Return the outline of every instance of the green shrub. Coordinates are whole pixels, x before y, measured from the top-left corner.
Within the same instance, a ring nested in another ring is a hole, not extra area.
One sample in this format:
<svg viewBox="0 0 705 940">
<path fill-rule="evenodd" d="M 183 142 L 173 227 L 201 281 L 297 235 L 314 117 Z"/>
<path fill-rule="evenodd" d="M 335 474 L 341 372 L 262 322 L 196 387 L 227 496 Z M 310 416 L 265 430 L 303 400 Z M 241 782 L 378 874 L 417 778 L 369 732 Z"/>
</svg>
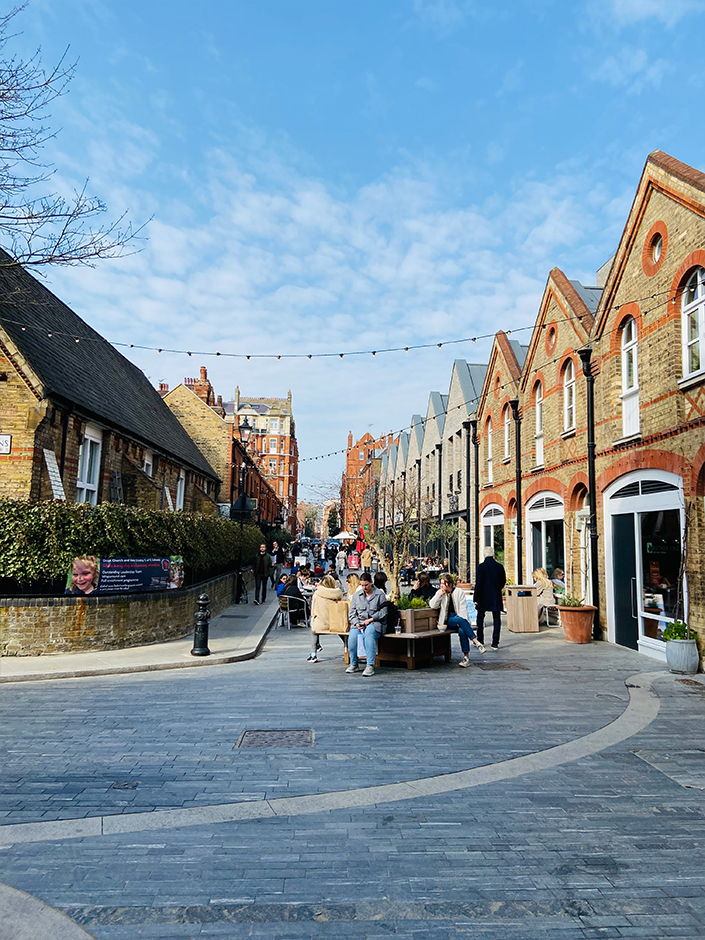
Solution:
<svg viewBox="0 0 705 940">
<path fill-rule="evenodd" d="M 0 500 L 0 577 L 12 579 L 23 584 L 55 580 L 65 576 L 74 556 L 88 554 L 104 557 L 129 557 L 182 555 L 187 568 L 202 571 L 236 565 L 241 546 L 243 564 L 252 562 L 264 537 L 258 527 L 251 525 L 243 525 L 242 534 L 238 523 L 199 514 L 138 509 L 107 503 L 95 506 L 57 501 L 34 504 L 18 500 Z"/>
<path fill-rule="evenodd" d="M 662 633 L 661 638 L 665 641 L 679 639 L 691 639 L 690 632 L 687 623 L 680 621 L 674 621 L 666 626 Z"/>
<path fill-rule="evenodd" d="M 401 595 L 396 603 L 397 609 L 401 610 L 418 609 L 423 609 L 429 606 L 427 602 L 422 598 L 417 598 L 411 599 L 407 593 L 406 595 Z"/>
</svg>

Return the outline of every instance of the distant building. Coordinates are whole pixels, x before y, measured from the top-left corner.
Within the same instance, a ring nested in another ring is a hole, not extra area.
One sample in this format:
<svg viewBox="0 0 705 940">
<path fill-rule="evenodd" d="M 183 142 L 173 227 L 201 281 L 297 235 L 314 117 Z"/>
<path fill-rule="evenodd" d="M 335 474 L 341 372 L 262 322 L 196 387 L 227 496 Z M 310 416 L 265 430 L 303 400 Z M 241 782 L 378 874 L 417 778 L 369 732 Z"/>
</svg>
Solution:
<svg viewBox="0 0 705 940">
<path fill-rule="evenodd" d="M 392 432 L 387 435 L 383 435 L 376 441 L 368 431 L 359 439 L 353 443 L 353 434 L 349 431 L 345 469 L 341 480 L 340 500 L 341 530 L 349 531 L 358 534 L 363 510 L 363 495 L 364 489 L 363 472 L 369 458 L 377 450 L 383 450 L 392 443 L 393 437 Z"/>
</svg>

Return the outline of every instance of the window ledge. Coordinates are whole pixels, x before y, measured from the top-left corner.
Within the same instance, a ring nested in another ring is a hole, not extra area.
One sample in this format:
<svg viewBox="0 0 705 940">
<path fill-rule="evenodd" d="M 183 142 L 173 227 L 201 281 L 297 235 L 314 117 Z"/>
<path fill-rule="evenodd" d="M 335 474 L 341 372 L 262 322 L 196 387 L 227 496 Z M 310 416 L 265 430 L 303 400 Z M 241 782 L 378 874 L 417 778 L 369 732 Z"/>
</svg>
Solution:
<svg viewBox="0 0 705 940">
<path fill-rule="evenodd" d="M 565 440 L 574 437 L 576 433 L 576 428 L 571 428 L 561 433 L 561 438 Z"/>
<path fill-rule="evenodd" d="M 494 485 L 493 482 L 488 482 L 484 484 L 483 484 L 482 488 L 485 489 L 492 487 Z"/>
<path fill-rule="evenodd" d="M 502 461 L 503 464 L 509 464 L 511 461 L 511 457 L 505 457 Z"/>
<path fill-rule="evenodd" d="M 677 384 L 679 389 L 683 391 L 696 386 L 705 382 L 705 370 L 700 370 L 700 371 L 679 380 Z"/>
<path fill-rule="evenodd" d="M 637 433 L 617 439 L 611 442 L 613 447 L 617 447 L 624 446 L 631 443 L 639 441 L 643 438 L 641 432 L 637 432 Z"/>
<path fill-rule="evenodd" d="M 530 470 L 531 473 L 536 473 L 544 470 L 546 465 L 542 464 L 541 465 L 537 465 Z"/>
</svg>

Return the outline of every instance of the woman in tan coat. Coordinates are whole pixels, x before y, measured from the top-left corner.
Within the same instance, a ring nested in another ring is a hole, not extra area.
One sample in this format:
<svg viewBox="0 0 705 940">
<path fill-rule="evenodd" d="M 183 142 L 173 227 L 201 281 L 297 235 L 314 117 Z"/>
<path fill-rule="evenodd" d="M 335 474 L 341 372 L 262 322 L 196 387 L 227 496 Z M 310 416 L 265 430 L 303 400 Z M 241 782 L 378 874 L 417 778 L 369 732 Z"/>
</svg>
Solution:
<svg viewBox="0 0 705 940">
<path fill-rule="evenodd" d="M 537 589 L 537 595 L 538 617 L 539 623 L 545 618 L 546 625 L 548 625 L 548 613 L 547 608 L 555 605 L 554 586 L 553 582 L 549 579 L 545 568 L 538 568 L 533 571 L 532 576 L 534 580 L 534 585 Z"/>
<path fill-rule="evenodd" d="M 311 608 L 311 651 L 307 661 L 313 663 L 318 662 L 317 653 L 321 648 L 318 632 L 329 632 L 331 606 L 341 602 L 343 597 L 342 590 L 338 587 L 334 578 L 330 575 L 324 576 L 312 597 Z"/>
</svg>

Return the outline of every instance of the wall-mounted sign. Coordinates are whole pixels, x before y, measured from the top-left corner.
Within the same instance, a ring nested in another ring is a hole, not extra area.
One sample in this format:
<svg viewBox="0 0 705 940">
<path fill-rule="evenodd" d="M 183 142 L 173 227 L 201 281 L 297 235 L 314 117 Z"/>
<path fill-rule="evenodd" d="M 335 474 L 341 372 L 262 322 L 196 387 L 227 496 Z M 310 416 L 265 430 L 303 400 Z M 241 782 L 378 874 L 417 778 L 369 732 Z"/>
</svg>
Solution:
<svg viewBox="0 0 705 940">
<path fill-rule="evenodd" d="M 74 559 L 73 565 L 68 574 L 66 589 L 66 594 L 119 593 L 144 592 L 179 588 L 183 585 L 184 569 L 182 556 L 123 558 L 98 558 L 94 556 L 82 556 Z"/>
<path fill-rule="evenodd" d="M 11 449 L 12 435 L 8 434 L 0 434 L 0 455 L 7 455 L 11 453 Z"/>
</svg>

